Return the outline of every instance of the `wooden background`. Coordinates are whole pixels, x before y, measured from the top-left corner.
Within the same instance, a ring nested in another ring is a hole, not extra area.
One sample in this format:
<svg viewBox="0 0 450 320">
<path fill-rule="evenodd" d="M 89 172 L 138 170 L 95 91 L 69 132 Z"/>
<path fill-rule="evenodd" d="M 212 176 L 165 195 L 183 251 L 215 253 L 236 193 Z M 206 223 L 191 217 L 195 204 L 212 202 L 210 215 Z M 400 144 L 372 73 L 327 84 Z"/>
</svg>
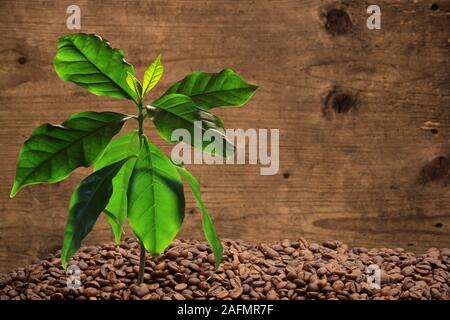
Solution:
<svg viewBox="0 0 450 320">
<path fill-rule="evenodd" d="M 237 0 L 207 1 L 172 0 L 168 1 L 0 1 L 0 7 L 0 272 L 19 266 L 60 246 L 67 212 L 66 207 L 72 188 L 89 171 L 80 169 L 62 183 L 24 188 L 14 200 L 8 197 L 14 176 L 16 159 L 21 145 L 35 127 L 44 122 L 60 123 L 70 114 L 85 110 L 133 112 L 128 101 L 93 96 L 74 84 L 62 82 L 52 70 L 57 37 L 66 33 L 66 6 L 75 3 L 81 7 L 81 31 L 98 33 L 106 38 L 116 47 L 122 48 L 140 76 L 152 60 L 161 52 L 166 72 L 156 91 L 161 94 L 171 83 L 193 70 L 218 71 L 227 65 L 261 88 L 245 108 L 216 111 L 229 128 L 280 128 L 280 173 L 272 176 L 259 176 L 259 166 L 246 165 L 222 166 L 190 166 L 203 185 L 204 199 L 214 217 L 221 237 L 267 242 L 302 236 L 315 241 L 335 239 L 354 245 L 373 247 L 403 247 L 420 252 L 431 246 L 450 247 L 450 190 L 449 186 L 450 128 L 450 62 L 449 57 L 450 1 L 375 1 L 382 9 L 382 30 L 367 30 L 366 25 L 368 1 Z M 198 212 L 189 194 L 186 218 L 180 238 L 202 238 Z M 114 239 L 105 220 L 101 218 L 87 242 L 96 243 Z M 153 132 L 150 136 L 161 146 L 166 145 Z"/>
</svg>

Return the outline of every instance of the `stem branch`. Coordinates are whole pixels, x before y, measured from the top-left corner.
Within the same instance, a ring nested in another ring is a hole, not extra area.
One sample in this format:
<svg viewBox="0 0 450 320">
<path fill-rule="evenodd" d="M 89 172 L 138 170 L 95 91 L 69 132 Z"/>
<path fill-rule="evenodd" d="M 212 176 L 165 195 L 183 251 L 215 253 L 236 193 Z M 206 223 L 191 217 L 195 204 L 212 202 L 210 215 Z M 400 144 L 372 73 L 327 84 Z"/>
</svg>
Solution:
<svg viewBox="0 0 450 320">
<path fill-rule="evenodd" d="M 137 285 L 141 285 L 143 283 L 144 277 L 145 266 L 146 254 L 146 250 L 142 242 L 140 242 L 140 257 L 139 272 L 138 276 Z M 138 106 L 139 110 L 138 120 L 139 128 L 138 130 L 140 145 L 142 148 L 143 140 L 143 124 L 144 118 L 143 111 L 142 102 L 139 102 Z"/>
</svg>

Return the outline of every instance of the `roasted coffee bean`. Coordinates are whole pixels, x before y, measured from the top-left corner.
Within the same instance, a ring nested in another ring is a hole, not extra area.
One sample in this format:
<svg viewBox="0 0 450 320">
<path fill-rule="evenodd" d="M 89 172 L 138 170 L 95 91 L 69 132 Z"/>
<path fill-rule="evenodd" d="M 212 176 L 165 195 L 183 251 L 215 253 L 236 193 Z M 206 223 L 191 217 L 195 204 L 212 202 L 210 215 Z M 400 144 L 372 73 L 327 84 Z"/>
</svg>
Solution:
<svg viewBox="0 0 450 320">
<path fill-rule="evenodd" d="M 234 288 L 232 291 L 231 290 L 229 294 L 232 299 L 239 299 L 241 296 L 243 292 L 243 287 L 238 287 Z"/>
<path fill-rule="evenodd" d="M 185 283 L 181 283 L 177 284 L 174 288 L 176 291 L 182 291 L 187 288 L 187 284 Z"/>
<path fill-rule="evenodd" d="M 167 264 L 167 268 L 172 272 L 179 272 L 179 268 L 177 264 L 174 262 L 170 262 Z"/>
<path fill-rule="evenodd" d="M 141 298 L 148 294 L 149 293 L 149 289 L 148 288 L 145 284 L 141 284 L 140 286 L 134 285 L 131 288 L 131 293 L 140 298 Z"/>
<path fill-rule="evenodd" d="M 77 263 L 77 266 L 82 270 L 87 270 L 88 268 L 88 264 L 83 261 L 81 261 Z M 90 256 L 89 257 L 90 259 Z"/>
<path fill-rule="evenodd" d="M 176 260 L 178 258 L 179 254 L 174 250 L 169 250 L 165 255 L 166 258 L 170 260 Z"/>
<path fill-rule="evenodd" d="M 182 295 L 180 293 L 176 292 L 175 294 L 174 292 L 173 299 L 176 300 L 186 300 L 186 298 Z M 163 298 L 164 300 L 164 297 Z"/>
<path fill-rule="evenodd" d="M 325 243 L 324 241 L 322 245 L 327 248 L 334 249 L 332 250 L 337 249 L 338 246 L 337 246 L 336 242 L 332 241 L 326 241 Z"/>
<path fill-rule="evenodd" d="M 88 281 L 90 282 L 86 282 L 84 285 L 85 288 L 92 287 L 98 289 L 100 288 L 100 284 L 96 281 Z"/>
<path fill-rule="evenodd" d="M 113 291 L 117 291 L 125 288 L 126 286 L 126 284 L 124 283 L 118 283 L 113 286 Z"/>
<path fill-rule="evenodd" d="M 293 242 L 286 240 L 270 246 L 265 244 L 257 246 L 239 241 L 225 241 L 223 261 L 218 270 L 213 270 L 215 259 L 211 250 L 205 242 L 176 240 L 161 257 L 147 257 L 144 279 L 145 283 L 139 286 L 135 285 L 139 268 L 139 245 L 134 239 L 126 239 L 117 246 L 111 243 L 100 246 L 82 247 L 73 259 L 73 264 L 80 266 L 82 287 L 79 291 L 66 287 L 67 276 L 61 267 L 59 255 L 50 255 L 42 260 L 35 260 L 32 268 L 18 268 L 12 272 L 0 276 L 0 300 L 79 299 L 125 300 L 129 299 L 156 300 L 227 299 L 294 299 L 298 300 L 309 299 L 323 300 L 328 299 L 358 300 L 377 299 L 450 299 L 449 275 L 450 265 L 450 250 L 430 248 L 424 255 L 416 255 L 401 249 L 379 249 L 351 248 L 337 241 L 326 241 L 321 245 L 308 242 L 304 239 Z M 380 267 L 381 289 L 369 288 L 367 268 L 374 263 Z"/>
<path fill-rule="evenodd" d="M 51 295 L 51 299 L 54 300 L 62 300 L 64 299 L 64 295 L 61 293 L 55 293 Z M 34 296 L 36 296 L 35 294 Z"/>
<path fill-rule="evenodd" d="M 268 300 L 276 300 L 278 299 L 278 295 L 276 291 L 275 290 L 271 290 L 267 293 L 266 298 Z"/>
<path fill-rule="evenodd" d="M 188 280 L 188 284 L 191 285 L 197 285 L 201 282 L 200 279 L 199 279 L 195 277 L 190 277 Z"/>
<path fill-rule="evenodd" d="M 95 288 L 91 287 L 84 289 L 84 295 L 89 298 L 94 297 L 98 294 L 98 290 Z"/>
<path fill-rule="evenodd" d="M 224 289 L 225 290 L 223 290 L 216 295 L 216 298 L 219 299 L 223 299 L 229 296 L 229 292 L 228 291 Z"/>
</svg>

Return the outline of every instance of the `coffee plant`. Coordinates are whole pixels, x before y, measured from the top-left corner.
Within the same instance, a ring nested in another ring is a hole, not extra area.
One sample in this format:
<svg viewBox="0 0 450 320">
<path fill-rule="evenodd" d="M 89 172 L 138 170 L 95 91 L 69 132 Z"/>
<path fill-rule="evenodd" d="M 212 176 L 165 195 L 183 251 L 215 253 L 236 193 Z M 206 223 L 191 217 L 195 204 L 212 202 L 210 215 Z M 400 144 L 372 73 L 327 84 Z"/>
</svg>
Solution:
<svg viewBox="0 0 450 320">
<path fill-rule="evenodd" d="M 161 254 L 178 233 L 184 218 L 185 204 L 182 177 L 190 187 L 201 212 L 203 232 L 214 253 L 216 269 L 221 261 L 223 250 L 211 218 L 202 200 L 198 180 L 181 165 L 174 164 L 144 133 L 144 120 L 152 120 L 159 135 L 165 140 L 171 142 L 171 134 L 175 129 L 182 128 L 191 131 L 212 129 L 215 133 L 215 139 L 221 140 L 223 149 L 208 151 L 205 144 L 196 145 L 191 141 L 193 146 L 217 156 L 227 156 L 233 152 L 234 146 L 226 139 L 223 122 L 209 111 L 215 107 L 242 106 L 250 99 L 257 87 L 249 84 L 231 69 L 225 69 L 217 73 L 193 72 L 171 86 L 157 99 L 146 105 L 144 101 L 163 75 L 164 68 L 159 56 L 145 72 L 142 83 L 137 80 L 133 66 L 125 61 L 123 51 L 111 47 L 109 42 L 97 35 L 78 33 L 59 37 L 53 68 L 62 80 L 76 83 L 95 95 L 128 99 L 136 106 L 137 115 L 131 115 L 114 112 L 82 112 L 71 115 L 60 125 L 44 124 L 36 128 L 22 146 L 19 154 L 15 178 L 10 196 L 14 197 L 23 186 L 42 183 L 55 183 L 66 179 L 76 168 L 93 166 L 93 172 L 78 184 L 72 194 L 68 206 L 68 215 L 61 254 L 61 261 L 64 267 L 80 247 L 82 241 L 91 231 L 102 211 L 112 228 L 116 242 L 120 241 L 126 219 L 141 245 L 140 269 L 138 283 L 143 281 L 146 251 L 153 255 Z M 114 139 L 126 121 L 136 120 L 139 128 Z"/>
</svg>

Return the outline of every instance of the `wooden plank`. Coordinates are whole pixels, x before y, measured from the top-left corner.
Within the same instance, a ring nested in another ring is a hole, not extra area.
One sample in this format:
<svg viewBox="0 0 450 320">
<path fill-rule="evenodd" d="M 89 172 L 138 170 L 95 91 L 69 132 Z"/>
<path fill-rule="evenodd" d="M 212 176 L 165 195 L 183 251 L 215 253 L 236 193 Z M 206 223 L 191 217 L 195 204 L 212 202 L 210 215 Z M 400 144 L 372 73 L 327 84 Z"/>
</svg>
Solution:
<svg viewBox="0 0 450 320">
<path fill-rule="evenodd" d="M 450 121 L 448 19 L 449 1 L 377 1 L 382 11 L 382 30 L 370 31 L 365 25 L 367 1 L 271 1 L 86 1 L 78 0 L 82 13 L 82 31 L 99 33 L 124 51 L 140 76 L 155 56 L 162 54 L 166 72 L 154 96 L 192 70 L 217 71 L 226 66 L 235 69 L 260 88 L 252 101 L 244 108 L 217 111 L 229 128 L 280 128 L 280 173 L 274 176 L 259 176 L 259 167 L 250 165 L 218 166 L 190 166 L 203 185 L 205 202 L 214 216 L 221 237 L 267 242 L 303 236 L 311 240 L 337 239 L 355 245 L 374 247 L 403 247 L 420 252 L 431 246 L 450 247 L 449 156 Z M 21 265 L 60 246 L 67 212 L 66 207 L 72 188 L 89 171 L 79 170 L 61 184 L 26 187 L 13 201 L 8 198 L 20 146 L 34 127 L 44 122 L 59 123 L 72 113 L 84 110 L 111 110 L 133 112 L 126 102 L 92 95 L 73 84 L 61 82 L 52 69 L 56 38 L 67 32 L 65 24 L 67 1 L 1 1 L 0 6 L 0 134 L 2 180 L 0 184 L 0 272 Z M 186 222 L 179 237 L 201 238 L 199 212 L 188 194 Z M 102 218 L 86 243 L 112 240 L 112 234 Z M 341 18 L 327 21 L 326 16 L 333 8 L 345 12 L 351 21 L 351 27 Z M 152 132 L 150 136 L 169 153 L 170 148 Z M 432 2 L 439 6 L 438 10 L 430 10 Z"/>
</svg>

